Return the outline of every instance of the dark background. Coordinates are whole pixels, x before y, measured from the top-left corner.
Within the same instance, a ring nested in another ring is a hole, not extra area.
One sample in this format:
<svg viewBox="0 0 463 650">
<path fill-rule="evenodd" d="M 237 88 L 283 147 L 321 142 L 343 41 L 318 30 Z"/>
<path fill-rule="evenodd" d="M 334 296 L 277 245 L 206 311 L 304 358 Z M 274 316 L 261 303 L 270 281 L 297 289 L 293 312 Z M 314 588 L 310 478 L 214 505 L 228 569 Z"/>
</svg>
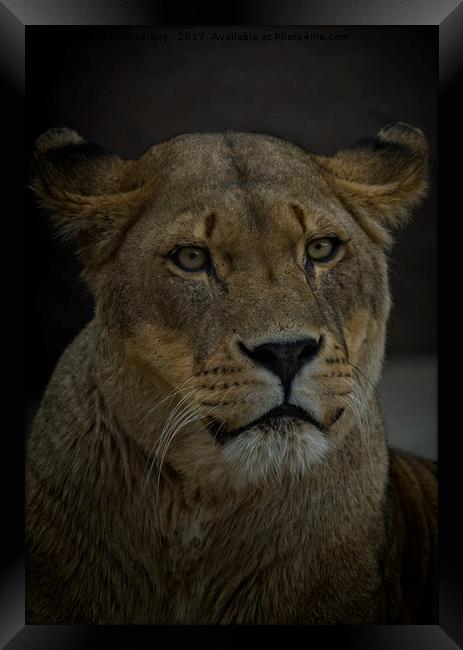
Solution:
<svg viewBox="0 0 463 650">
<path fill-rule="evenodd" d="M 439 173 L 439 238 L 444 253 L 439 257 L 441 288 L 439 303 L 440 346 L 441 352 L 439 372 L 445 388 L 440 393 L 440 413 L 445 430 L 440 451 L 440 505 L 440 628 L 433 626 L 392 626 L 321 630 L 307 630 L 310 639 L 323 644 L 334 642 L 344 647 L 367 648 L 454 648 L 454 644 L 442 629 L 461 643 L 463 632 L 461 621 L 461 536 L 456 528 L 461 469 L 460 436 L 453 436 L 456 404 L 460 398 L 460 384 L 451 380 L 459 350 L 454 344 L 460 336 L 461 318 L 455 317 L 455 300 L 453 290 L 461 272 L 459 255 L 449 254 L 459 240 L 460 219 L 452 219 L 461 202 L 461 82 L 463 71 L 462 40 L 463 4 L 449 14 L 457 3 L 446 0 L 441 4 L 424 0 L 394 0 L 387 4 L 379 0 L 334 1 L 318 0 L 304 3 L 300 0 L 253 2 L 228 2 L 214 6 L 215 19 L 211 19 L 211 8 L 198 19 L 198 5 L 191 5 L 192 23 L 220 23 L 219 13 L 230 23 L 311 23 L 416 24 L 429 25 L 440 48 Z M 2 436 L 5 446 L 3 480 L 5 535 L 7 550 L 3 550 L 1 608 L 4 614 L 1 638 L 6 641 L 24 622 L 24 559 L 22 549 L 23 519 L 23 470 L 22 421 L 18 423 L 17 392 L 22 393 L 23 306 L 22 301 L 23 220 L 13 217 L 23 211 L 23 166 L 24 136 L 23 59 L 23 24 L 148 23 L 159 22 L 156 12 L 162 3 L 164 23 L 179 23 L 176 4 L 142 0 L 101 2 L 63 0 L 59 3 L 26 3 L 21 0 L 7 0 L 13 15 L 0 3 L 1 58 L 0 75 L 3 91 L 2 109 L 4 132 L 1 149 L 6 175 L 2 202 L 11 218 L 4 220 L 3 259 L 5 263 L 4 304 L 8 312 L 6 394 L 7 416 L 11 415 L 10 435 Z M 47 648 L 57 641 L 60 647 L 105 646 L 112 629 L 57 626 L 26 627 L 14 641 L 14 648 Z M 147 646 L 160 635 L 160 630 L 119 626 L 114 635 L 113 644 L 124 637 L 128 645 Z M 35 336 L 31 307 L 34 294 L 34 267 L 41 258 L 37 255 L 32 261 L 26 281 L 28 305 L 25 315 L 31 324 L 28 337 L 30 358 Z M 193 628 L 182 630 L 168 629 L 170 643 L 178 641 L 174 632 L 182 632 L 182 642 L 194 643 Z M 269 634 L 273 638 L 281 631 L 281 640 L 287 640 L 289 631 L 273 627 Z M 29 230 L 28 255 L 40 244 Z M 35 214 L 28 214 L 24 225 L 30 230 Z M 405 273 L 400 259 L 397 271 L 401 280 Z M 29 386 L 33 369 L 31 361 L 27 372 Z M 396 317 L 402 320 L 403 308 L 396 308 Z M 422 259 L 424 268 L 436 258 Z M 450 301 L 446 301 L 446 288 L 450 287 Z M 246 645 L 245 640 L 236 636 L 236 642 Z M 260 640 L 264 630 L 258 629 L 256 633 Z M 33 84 L 29 77 L 27 96 Z M 13 574 L 3 574 L 3 565 Z M 181 20 L 188 20 L 183 8 Z M 445 416 L 452 418 L 445 428 Z M 202 638 L 201 643 L 209 647 L 207 639 Z M 28 38 L 33 41 L 28 27 Z"/>
<path fill-rule="evenodd" d="M 66 126 L 124 157 L 137 157 L 155 143 L 186 131 L 248 130 L 275 134 L 320 154 L 331 154 L 390 122 L 403 121 L 422 128 L 430 141 L 431 186 L 428 198 L 415 213 L 413 221 L 396 236 L 396 245 L 391 255 L 390 274 L 394 307 L 389 324 L 387 358 L 432 358 L 436 342 L 436 280 L 437 194 L 434 177 L 437 163 L 437 30 L 433 27 L 330 27 L 218 28 L 189 26 L 175 29 L 63 28 L 27 27 L 26 52 L 27 150 L 30 155 L 34 140 L 49 127 Z M 92 315 L 92 300 L 85 286 L 78 279 L 80 269 L 71 249 L 55 240 L 46 216 L 37 209 L 29 195 L 26 225 L 27 392 L 29 396 L 29 410 L 33 411 L 61 352 Z M 262 41 L 262 33 L 309 33 L 313 40 Z M 245 32 L 260 35 L 257 41 L 211 41 L 212 33 L 229 34 Z M 139 34 L 167 34 L 167 42 L 138 39 Z"/>
</svg>

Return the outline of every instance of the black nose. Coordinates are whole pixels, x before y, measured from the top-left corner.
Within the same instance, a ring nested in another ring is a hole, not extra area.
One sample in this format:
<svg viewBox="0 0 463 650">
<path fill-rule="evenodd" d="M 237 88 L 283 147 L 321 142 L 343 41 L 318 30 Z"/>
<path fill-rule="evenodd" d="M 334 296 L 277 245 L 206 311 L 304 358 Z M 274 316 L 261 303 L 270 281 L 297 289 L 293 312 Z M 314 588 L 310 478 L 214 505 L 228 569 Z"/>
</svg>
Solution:
<svg viewBox="0 0 463 650">
<path fill-rule="evenodd" d="M 308 338 L 289 343 L 277 343 L 271 342 L 260 345 L 252 349 L 248 349 L 243 343 L 239 344 L 242 351 L 255 362 L 262 365 L 275 374 L 280 378 L 285 392 L 285 400 L 290 392 L 291 384 L 296 374 L 303 365 L 311 360 L 316 356 L 320 349 L 322 344 L 322 336 L 317 340 L 312 338 Z"/>
</svg>

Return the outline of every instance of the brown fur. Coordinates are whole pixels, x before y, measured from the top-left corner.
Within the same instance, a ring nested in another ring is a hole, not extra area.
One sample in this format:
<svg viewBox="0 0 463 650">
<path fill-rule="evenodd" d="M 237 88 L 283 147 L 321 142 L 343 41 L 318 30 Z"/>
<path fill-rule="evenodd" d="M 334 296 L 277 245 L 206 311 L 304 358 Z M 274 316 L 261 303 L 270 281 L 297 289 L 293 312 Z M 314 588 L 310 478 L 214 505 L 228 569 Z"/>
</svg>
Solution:
<svg viewBox="0 0 463 650">
<path fill-rule="evenodd" d="M 27 448 L 27 623 L 178 623 L 205 624 L 252 623 L 363 624 L 436 622 L 436 481 L 434 464 L 388 448 L 374 388 L 381 372 L 386 324 L 390 307 L 386 255 L 391 228 L 403 221 L 425 192 L 427 147 L 421 131 L 400 123 L 382 130 L 375 139 L 329 157 L 317 156 L 276 138 L 252 134 L 189 134 L 157 145 L 133 162 L 89 147 L 77 134 L 64 128 L 49 131 L 37 141 L 32 186 L 42 204 L 50 210 L 61 233 L 75 239 L 95 301 L 95 317 L 62 355 L 45 394 Z M 250 348 L 265 342 L 324 336 L 322 351 L 294 378 L 290 400 L 314 414 L 321 427 L 289 419 L 278 428 L 254 427 L 223 443 L 213 436 L 214 425 L 229 430 L 245 426 L 282 402 L 282 387 L 277 377 L 242 354 L 238 340 Z M 209 248 L 215 271 L 190 274 L 178 268 L 167 255 L 175 246 L 201 243 Z M 308 241 L 334 235 L 345 242 L 335 258 L 308 271 L 303 262 Z"/>
</svg>

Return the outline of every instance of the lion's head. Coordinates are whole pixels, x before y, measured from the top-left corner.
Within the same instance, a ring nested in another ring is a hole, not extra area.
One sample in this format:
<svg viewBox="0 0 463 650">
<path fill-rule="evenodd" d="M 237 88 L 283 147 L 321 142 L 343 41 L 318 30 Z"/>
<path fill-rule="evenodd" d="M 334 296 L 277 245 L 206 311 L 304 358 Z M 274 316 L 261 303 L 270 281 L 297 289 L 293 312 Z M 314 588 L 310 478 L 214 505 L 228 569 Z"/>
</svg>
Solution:
<svg viewBox="0 0 463 650">
<path fill-rule="evenodd" d="M 185 134 L 150 148 L 139 160 L 123 160 L 88 143 L 69 129 L 53 129 L 38 139 L 35 150 L 33 187 L 43 204 L 52 211 L 61 231 L 77 239 L 87 281 L 95 294 L 97 321 L 113 341 L 132 376 L 128 386 L 134 410 L 146 423 L 155 412 L 157 425 L 143 429 L 144 444 L 169 458 L 174 465 L 196 469 L 203 476 L 228 477 L 239 482 L 301 473 L 320 461 L 353 425 L 368 416 L 368 403 L 380 373 L 390 304 L 386 257 L 391 229 L 404 220 L 426 191 L 427 144 L 421 131 L 401 123 L 385 127 L 376 135 L 332 156 L 318 156 L 274 137 L 249 133 Z"/>
</svg>

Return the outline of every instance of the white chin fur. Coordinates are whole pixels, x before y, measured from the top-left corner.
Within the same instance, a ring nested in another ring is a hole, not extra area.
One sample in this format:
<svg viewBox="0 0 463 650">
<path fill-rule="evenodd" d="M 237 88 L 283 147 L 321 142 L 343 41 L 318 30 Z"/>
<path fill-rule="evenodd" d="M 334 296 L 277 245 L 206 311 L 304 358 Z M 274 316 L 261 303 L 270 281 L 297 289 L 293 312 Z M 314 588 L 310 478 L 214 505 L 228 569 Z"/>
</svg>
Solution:
<svg viewBox="0 0 463 650">
<path fill-rule="evenodd" d="M 275 483 L 290 478 L 302 477 L 312 467 L 323 460 L 330 448 L 330 443 L 322 433 L 314 426 L 308 423 L 290 422 L 276 428 L 267 428 L 259 427 L 252 428 L 240 434 L 235 438 L 226 442 L 223 447 L 223 461 L 230 471 L 236 486 L 252 484 L 256 485 L 267 482 Z"/>
</svg>

